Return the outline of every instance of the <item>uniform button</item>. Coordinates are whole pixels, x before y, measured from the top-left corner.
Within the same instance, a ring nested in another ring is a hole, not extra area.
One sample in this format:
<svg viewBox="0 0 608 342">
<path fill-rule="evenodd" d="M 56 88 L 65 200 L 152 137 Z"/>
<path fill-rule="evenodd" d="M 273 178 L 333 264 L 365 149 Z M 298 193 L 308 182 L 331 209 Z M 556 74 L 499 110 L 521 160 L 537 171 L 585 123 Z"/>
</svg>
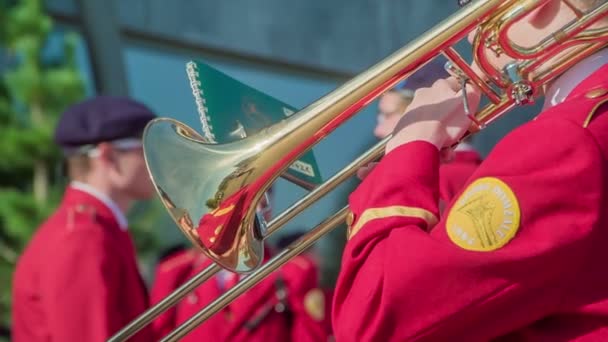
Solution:
<svg viewBox="0 0 608 342">
<path fill-rule="evenodd" d="M 590 91 L 585 94 L 585 97 L 589 99 L 593 99 L 601 97 L 607 94 L 608 94 L 608 89 L 606 88 L 598 88 Z"/>
<path fill-rule="evenodd" d="M 346 217 L 345 221 L 349 228 L 350 227 L 351 227 L 354 221 L 354 214 L 350 211 L 349 211 Z"/>
<path fill-rule="evenodd" d="M 193 305 L 198 303 L 198 296 L 195 294 L 189 294 L 187 298 L 188 303 Z"/>
</svg>

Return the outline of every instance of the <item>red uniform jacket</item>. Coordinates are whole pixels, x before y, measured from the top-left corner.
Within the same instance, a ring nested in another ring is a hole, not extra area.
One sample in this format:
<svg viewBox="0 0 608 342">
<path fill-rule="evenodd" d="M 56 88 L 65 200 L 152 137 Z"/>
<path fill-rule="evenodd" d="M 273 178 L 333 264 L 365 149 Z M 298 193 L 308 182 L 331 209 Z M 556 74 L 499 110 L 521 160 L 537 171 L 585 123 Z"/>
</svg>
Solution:
<svg viewBox="0 0 608 342">
<path fill-rule="evenodd" d="M 186 336 L 183 341 L 200 341 L 211 340 L 219 342 L 224 341 L 262 341 L 266 342 L 279 341 L 327 341 L 328 333 L 326 323 L 324 294 L 317 286 L 318 277 L 316 265 L 305 256 L 299 256 L 288 263 L 261 282 Z M 195 314 L 225 291 L 216 276 L 199 287 L 165 315 L 159 318 L 154 325 L 158 334 L 156 338 L 160 338 Z M 168 260 L 159 266 L 152 292 L 152 302 L 159 301 L 188 279 L 208 266 L 211 262 L 202 255 L 188 258 L 188 252 Z M 286 290 L 286 300 L 279 300 L 277 296 L 279 290 Z M 287 311 L 278 313 L 275 309 L 279 303 L 286 306 Z"/>
<path fill-rule="evenodd" d="M 475 151 L 465 150 L 467 151 L 456 151 L 454 155 L 454 159 L 448 163 L 442 164 L 439 170 L 439 198 L 446 202 L 450 202 L 466 183 L 469 178 L 481 163 L 482 160 L 480 155 Z"/>
<path fill-rule="evenodd" d="M 325 323 L 324 321 L 325 329 L 328 334 L 328 341 L 333 341 L 334 339 L 332 324 L 331 317 L 331 312 L 333 300 L 333 295 L 334 291 L 333 287 L 330 288 L 328 287 L 323 288 L 325 303 Z"/>
<path fill-rule="evenodd" d="M 337 341 L 587 341 L 608 341 L 608 274 L 604 266 L 608 256 L 608 218 L 606 209 L 608 192 L 608 65 L 598 70 L 575 89 L 564 102 L 545 111 L 536 119 L 515 130 L 502 140 L 476 171 L 438 223 L 438 183 L 439 155 L 435 146 L 419 141 L 401 146 L 387 155 L 366 178 L 350 198 L 350 230 L 334 298 L 333 319 Z"/>
<path fill-rule="evenodd" d="M 195 261 L 199 258 L 199 254 L 193 250 L 184 250 L 172 255 L 159 263 L 156 272 L 154 283 L 150 293 L 150 298 L 152 305 L 159 302 L 185 282 L 193 275 L 192 271 L 195 266 Z M 152 325 L 157 339 L 164 337 L 177 326 L 176 315 L 177 307 L 175 306 L 167 310 L 154 321 Z"/>
<path fill-rule="evenodd" d="M 76 341 L 98 342 L 105 341 L 147 308 L 147 293 L 136 263 L 135 251 L 128 232 L 121 230 L 112 213 L 101 201 L 86 193 L 72 188 L 68 188 L 60 207 L 38 230 L 18 262 L 14 278 L 13 311 L 13 337 L 15 342 L 58 341 L 65 342 Z M 151 329 L 143 329 L 131 341 L 150 341 L 152 337 Z"/>
</svg>

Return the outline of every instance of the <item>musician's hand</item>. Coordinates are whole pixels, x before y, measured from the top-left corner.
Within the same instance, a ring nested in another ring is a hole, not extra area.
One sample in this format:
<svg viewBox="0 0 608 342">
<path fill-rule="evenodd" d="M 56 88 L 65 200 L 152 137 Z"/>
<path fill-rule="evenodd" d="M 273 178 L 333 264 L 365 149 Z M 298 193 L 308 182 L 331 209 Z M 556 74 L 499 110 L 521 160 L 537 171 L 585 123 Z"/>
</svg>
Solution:
<svg viewBox="0 0 608 342">
<path fill-rule="evenodd" d="M 414 98 L 403 116 L 397 124 L 393 132 L 393 136 L 386 145 L 386 154 L 399 146 L 414 141 L 426 141 L 434 145 L 440 150 L 455 143 L 464 135 L 471 124 L 469 118 L 465 115 L 461 91 L 457 81 L 453 78 L 437 80 L 430 88 L 421 88 L 416 91 Z M 480 100 L 480 93 L 475 87 L 467 86 L 467 92 L 469 107 L 472 112 L 476 111 Z"/>
<path fill-rule="evenodd" d="M 362 180 L 369 174 L 378 163 L 379 162 L 373 162 L 369 164 L 365 166 L 364 166 L 357 170 L 357 177 Z"/>
</svg>

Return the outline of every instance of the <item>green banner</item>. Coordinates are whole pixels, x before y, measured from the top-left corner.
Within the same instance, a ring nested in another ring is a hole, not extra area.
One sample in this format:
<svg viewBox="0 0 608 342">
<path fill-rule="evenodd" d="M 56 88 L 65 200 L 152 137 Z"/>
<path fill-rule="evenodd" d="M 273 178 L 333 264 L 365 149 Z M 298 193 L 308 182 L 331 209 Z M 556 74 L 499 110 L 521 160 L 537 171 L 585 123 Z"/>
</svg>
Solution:
<svg viewBox="0 0 608 342">
<path fill-rule="evenodd" d="M 218 143 L 227 143 L 253 134 L 288 117 L 298 111 L 298 110 L 225 74 L 201 61 L 192 61 L 187 64 L 187 72 L 199 114 L 202 127 L 203 135 L 210 141 Z M 282 177 L 298 185 L 310 190 L 322 182 L 322 178 L 313 151 L 309 150 L 291 165 Z"/>
</svg>

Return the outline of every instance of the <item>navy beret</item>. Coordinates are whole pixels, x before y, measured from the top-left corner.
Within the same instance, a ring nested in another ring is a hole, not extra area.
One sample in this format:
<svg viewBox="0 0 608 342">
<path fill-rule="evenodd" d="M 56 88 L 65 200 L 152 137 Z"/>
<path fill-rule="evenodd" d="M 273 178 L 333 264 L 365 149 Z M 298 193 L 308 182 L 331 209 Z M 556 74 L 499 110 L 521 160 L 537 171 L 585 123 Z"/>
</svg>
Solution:
<svg viewBox="0 0 608 342">
<path fill-rule="evenodd" d="M 147 123 L 155 118 L 155 114 L 146 106 L 136 101 L 125 97 L 105 96 L 99 96 L 84 101 L 70 107 L 61 115 L 55 130 L 55 140 L 57 144 L 67 151 L 83 146 L 120 139 L 140 137 Z"/>
<path fill-rule="evenodd" d="M 422 87 L 430 87 L 436 80 L 450 76 L 448 72 L 445 70 L 444 66 L 447 61 L 446 59 L 439 57 L 431 61 L 399 84 L 394 88 L 399 89 L 408 89 L 415 90 Z"/>
</svg>

